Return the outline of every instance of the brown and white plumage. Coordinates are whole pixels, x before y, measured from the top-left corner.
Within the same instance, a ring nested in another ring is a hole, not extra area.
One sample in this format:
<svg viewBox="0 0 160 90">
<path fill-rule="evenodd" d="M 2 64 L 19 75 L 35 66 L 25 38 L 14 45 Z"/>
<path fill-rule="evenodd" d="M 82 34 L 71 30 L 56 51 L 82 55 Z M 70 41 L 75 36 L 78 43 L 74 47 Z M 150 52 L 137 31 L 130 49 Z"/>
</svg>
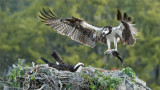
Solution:
<svg viewBox="0 0 160 90">
<path fill-rule="evenodd" d="M 112 32 L 110 34 L 106 35 L 104 34 L 106 34 L 105 31 L 102 31 L 102 35 L 105 35 L 106 41 L 107 41 L 108 49 L 105 53 L 106 54 L 111 54 L 111 50 L 112 51 L 110 46 L 110 42 L 114 42 L 114 46 L 116 51 L 117 51 L 117 42 L 119 42 L 119 39 L 122 44 L 133 45 L 135 44 L 136 40 L 134 37 L 134 33 L 136 36 L 137 34 L 138 33 L 136 28 L 134 27 L 135 23 L 136 22 L 131 22 L 131 17 L 128 17 L 127 13 L 124 13 L 123 17 L 121 13 L 118 9 L 117 12 L 117 20 L 119 20 L 121 22 L 119 26 L 115 27 L 112 27 Z"/>
<path fill-rule="evenodd" d="M 70 37 L 71 39 L 86 45 L 92 47 L 96 46 L 95 45 L 95 43 L 92 39 L 92 37 L 93 33 L 97 31 L 97 30 L 101 30 L 103 28 L 96 27 L 91 25 L 84 21 L 74 17 L 70 18 L 63 19 L 55 16 L 50 10 L 48 12 L 43 9 L 43 13 L 42 11 L 41 14 L 43 16 L 38 16 L 42 19 L 44 20 L 42 22 L 46 24 L 47 25 L 48 25 L 60 34 L 65 35 Z"/>
<path fill-rule="evenodd" d="M 136 39 L 134 38 L 134 34 L 137 34 L 137 31 L 134 26 L 135 23 L 133 22 L 131 22 L 131 17 L 128 17 L 126 13 L 124 13 L 123 18 L 121 13 L 118 9 L 117 12 L 117 20 L 119 20 L 121 22 L 119 26 L 115 27 L 109 26 L 101 27 L 97 27 L 90 24 L 85 21 L 74 17 L 70 18 L 60 18 L 56 16 L 49 10 L 47 11 L 43 9 L 44 10 L 40 12 L 41 14 L 39 17 L 43 20 L 41 21 L 47 25 L 48 25 L 60 34 L 68 36 L 73 40 L 74 40 L 83 44 L 89 46 L 93 48 L 95 46 L 97 41 L 99 41 L 103 43 L 108 45 L 108 50 L 112 48 L 110 48 L 110 43 L 113 42 L 114 42 L 115 50 L 117 50 L 117 45 L 118 39 L 124 44 L 132 45 L 135 43 Z"/>
<path fill-rule="evenodd" d="M 137 29 L 134 27 L 135 23 L 136 22 L 131 22 L 131 17 L 128 17 L 127 13 L 124 13 L 124 16 L 122 17 L 121 13 L 118 9 L 117 13 L 118 11 L 117 16 L 117 20 L 120 20 L 123 25 L 124 28 L 122 32 L 122 37 L 124 41 L 125 42 L 129 45 L 133 45 L 136 41 L 136 39 L 135 39 L 133 34 L 136 34 L 137 36 Z"/>
</svg>

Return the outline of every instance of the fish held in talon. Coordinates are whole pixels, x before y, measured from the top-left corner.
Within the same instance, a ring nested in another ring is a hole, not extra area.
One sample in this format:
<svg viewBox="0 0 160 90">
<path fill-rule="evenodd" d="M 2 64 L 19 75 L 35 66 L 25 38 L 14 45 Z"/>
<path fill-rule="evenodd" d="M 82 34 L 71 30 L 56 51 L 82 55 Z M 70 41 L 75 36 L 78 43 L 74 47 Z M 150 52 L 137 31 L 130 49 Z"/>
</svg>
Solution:
<svg viewBox="0 0 160 90">
<path fill-rule="evenodd" d="M 124 63 L 124 61 L 116 50 L 112 50 L 112 55 L 119 59 L 121 61 L 122 67 Z"/>
<path fill-rule="evenodd" d="M 124 62 L 120 55 L 119 54 L 117 50 L 113 49 L 109 50 L 108 50 L 104 52 L 104 55 L 112 55 L 120 60 L 122 65 L 124 64 Z"/>
</svg>

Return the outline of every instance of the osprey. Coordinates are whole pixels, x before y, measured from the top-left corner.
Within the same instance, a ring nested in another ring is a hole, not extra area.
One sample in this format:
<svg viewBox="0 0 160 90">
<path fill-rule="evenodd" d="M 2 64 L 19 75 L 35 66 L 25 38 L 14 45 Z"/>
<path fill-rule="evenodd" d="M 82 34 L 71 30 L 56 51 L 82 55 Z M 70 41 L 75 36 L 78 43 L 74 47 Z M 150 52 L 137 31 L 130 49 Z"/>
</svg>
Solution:
<svg viewBox="0 0 160 90">
<path fill-rule="evenodd" d="M 74 65 L 65 64 L 62 59 L 56 51 L 54 50 L 52 53 L 53 58 L 56 60 L 56 63 L 51 63 L 47 60 L 41 57 L 42 60 L 47 64 L 48 64 L 49 67 L 52 67 L 58 70 L 66 71 L 75 72 L 80 72 L 83 66 L 84 67 L 86 66 L 84 64 L 79 62 L 79 63 L 74 66 Z"/>
<path fill-rule="evenodd" d="M 111 42 L 115 43 L 114 44 L 114 51 L 117 51 L 117 43 L 120 42 L 123 44 L 132 45 L 136 42 L 136 39 L 134 38 L 134 34 L 137 35 L 137 29 L 134 27 L 135 23 L 136 22 L 131 22 L 131 17 L 128 17 L 127 13 L 124 13 L 122 17 L 122 15 L 120 11 L 121 10 L 117 10 L 117 20 L 120 21 L 120 25 L 114 27 L 110 26 L 98 27 L 92 25 L 83 20 L 79 19 L 75 17 L 67 18 L 61 18 L 56 16 L 49 10 L 47 11 L 43 9 L 43 11 L 40 11 L 41 15 L 42 16 L 39 16 L 42 20 L 43 23 L 49 26 L 59 33 L 60 34 L 65 35 L 71 38 L 71 39 L 88 46 L 93 48 L 94 47 L 98 41 L 103 43 L 108 46 L 108 50 L 103 53 L 107 54 L 111 54 L 113 50 L 111 48 Z"/>
</svg>

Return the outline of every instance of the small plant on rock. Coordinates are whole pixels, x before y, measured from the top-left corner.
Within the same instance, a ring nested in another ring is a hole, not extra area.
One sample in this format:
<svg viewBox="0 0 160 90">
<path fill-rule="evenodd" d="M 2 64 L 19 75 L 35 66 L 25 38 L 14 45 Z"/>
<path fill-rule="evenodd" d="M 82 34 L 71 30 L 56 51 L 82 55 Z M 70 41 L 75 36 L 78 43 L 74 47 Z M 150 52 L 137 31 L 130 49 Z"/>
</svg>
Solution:
<svg viewBox="0 0 160 90">
<path fill-rule="evenodd" d="M 82 74 L 82 76 L 85 80 L 89 82 L 90 88 L 93 90 L 100 89 L 105 90 L 103 89 L 107 90 L 105 89 L 110 90 L 114 90 L 116 87 L 117 86 L 123 81 L 123 78 L 113 77 L 112 77 L 109 75 L 105 75 L 101 72 L 97 70 L 94 72 L 96 74 L 92 77 L 90 77 L 90 76 L 86 74 Z"/>
<path fill-rule="evenodd" d="M 123 72 L 131 78 L 133 83 L 135 83 L 136 74 L 132 68 L 128 67 L 127 67 L 121 72 Z"/>
</svg>

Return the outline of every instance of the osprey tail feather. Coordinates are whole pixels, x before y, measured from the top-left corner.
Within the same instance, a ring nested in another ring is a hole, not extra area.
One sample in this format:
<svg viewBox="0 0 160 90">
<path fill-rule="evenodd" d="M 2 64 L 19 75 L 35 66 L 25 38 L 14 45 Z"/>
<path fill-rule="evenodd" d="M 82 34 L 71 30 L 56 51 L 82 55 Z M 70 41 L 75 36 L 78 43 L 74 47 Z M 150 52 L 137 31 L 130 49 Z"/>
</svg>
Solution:
<svg viewBox="0 0 160 90">
<path fill-rule="evenodd" d="M 50 62 L 42 57 L 41 56 L 41 60 L 43 60 L 46 64 L 50 63 Z"/>
</svg>

